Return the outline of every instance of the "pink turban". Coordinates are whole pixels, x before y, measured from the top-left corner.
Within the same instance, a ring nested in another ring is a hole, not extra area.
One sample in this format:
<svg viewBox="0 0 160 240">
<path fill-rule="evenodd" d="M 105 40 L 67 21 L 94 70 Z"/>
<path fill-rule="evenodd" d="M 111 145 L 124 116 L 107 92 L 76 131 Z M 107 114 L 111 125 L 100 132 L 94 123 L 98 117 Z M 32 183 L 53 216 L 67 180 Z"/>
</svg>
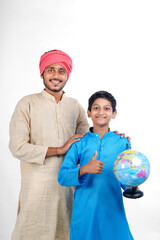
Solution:
<svg viewBox="0 0 160 240">
<path fill-rule="evenodd" d="M 47 52 L 42 55 L 40 59 L 39 66 L 40 70 L 40 74 L 41 76 L 46 68 L 47 67 L 55 63 L 59 64 L 67 71 L 68 77 L 69 79 L 69 76 L 72 70 L 72 59 L 65 53 L 59 50 L 54 50 Z"/>
</svg>

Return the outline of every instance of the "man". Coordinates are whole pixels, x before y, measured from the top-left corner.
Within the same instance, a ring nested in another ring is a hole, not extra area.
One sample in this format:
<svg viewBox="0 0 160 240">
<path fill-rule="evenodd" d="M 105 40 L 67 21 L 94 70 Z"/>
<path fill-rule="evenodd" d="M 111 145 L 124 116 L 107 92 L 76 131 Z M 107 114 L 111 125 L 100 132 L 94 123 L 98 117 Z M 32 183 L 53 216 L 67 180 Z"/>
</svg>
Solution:
<svg viewBox="0 0 160 240">
<path fill-rule="evenodd" d="M 80 140 L 89 129 L 89 127 L 84 110 L 77 100 L 67 97 L 63 90 L 66 83 L 72 70 L 72 59 L 65 53 L 58 50 L 54 50 L 46 53 L 41 56 L 39 67 L 40 67 L 40 74 L 46 88 L 40 94 L 33 94 L 25 97 L 18 102 L 12 117 L 10 124 L 10 140 L 9 147 L 12 153 L 16 158 L 20 159 L 22 180 L 21 187 L 16 225 L 12 235 L 12 240 L 65 240 L 69 239 L 69 229 L 72 207 L 73 193 L 74 189 L 60 186 L 57 181 L 58 172 L 67 151 L 73 143 Z"/>
<path fill-rule="evenodd" d="M 77 100 L 68 97 L 62 90 L 66 83 L 72 70 L 72 59 L 62 51 L 54 50 L 46 53 L 40 58 L 40 74 L 46 88 L 40 94 L 33 94 L 25 97 L 19 101 L 13 114 L 10 124 L 10 141 L 9 146 L 12 153 L 15 157 L 21 160 L 21 172 L 22 178 L 17 219 L 15 228 L 12 235 L 12 240 L 67 240 L 69 236 L 69 226 L 72 207 L 73 189 L 61 187 L 57 181 L 58 172 L 64 158 L 64 155 L 72 144 L 80 139 L 89 128 L 85 113 L 83 109 Z"/>
</svg>

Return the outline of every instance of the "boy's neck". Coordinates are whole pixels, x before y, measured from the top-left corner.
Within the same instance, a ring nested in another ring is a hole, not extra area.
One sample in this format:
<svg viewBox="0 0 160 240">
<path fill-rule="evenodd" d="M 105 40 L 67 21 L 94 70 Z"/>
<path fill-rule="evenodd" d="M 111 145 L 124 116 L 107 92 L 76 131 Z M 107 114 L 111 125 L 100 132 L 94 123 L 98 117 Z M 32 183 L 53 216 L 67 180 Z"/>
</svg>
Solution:
<svg viewBox="0 0 160 240">
<path fill-rule="evenodd" d="M 93 133 L 99 133 L 99 134 L 101 141 L 103 137 L 108 131 L 109 133 L 109 126 L 107 125 L 108 126 L 104 125 L 106 126 L 93 126 Z"/>
</svg>

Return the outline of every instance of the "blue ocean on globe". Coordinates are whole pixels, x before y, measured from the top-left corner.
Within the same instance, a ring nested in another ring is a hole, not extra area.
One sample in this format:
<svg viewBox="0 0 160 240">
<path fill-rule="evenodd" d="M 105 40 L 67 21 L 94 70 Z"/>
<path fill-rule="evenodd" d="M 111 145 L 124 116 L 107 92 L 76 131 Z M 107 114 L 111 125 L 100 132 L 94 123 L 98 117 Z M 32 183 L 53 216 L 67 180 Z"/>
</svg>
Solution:
<svg viewBox="0 0 160 240">
<path fill-rule="evenodd" d="M 149 161 L 145 155 L 137 151 L 133 150 L 127 150 L 118 155 L 118 156 L 115 162 L 114 161 L 114 166 L 113 170 L 116 177 L 120 183 L 128 187 L 138 186 L 139 185 L 146 181 L 150 173 L 150 165 Z"/>
</svg>

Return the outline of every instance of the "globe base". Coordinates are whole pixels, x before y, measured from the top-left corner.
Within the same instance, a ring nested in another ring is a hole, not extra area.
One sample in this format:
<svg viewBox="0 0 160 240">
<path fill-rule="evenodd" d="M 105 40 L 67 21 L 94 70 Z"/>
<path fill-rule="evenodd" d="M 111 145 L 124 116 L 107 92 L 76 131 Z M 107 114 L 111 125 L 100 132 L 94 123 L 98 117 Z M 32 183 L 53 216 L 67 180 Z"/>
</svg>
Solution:
<svg viewBox="0 0 160 240">
<path fill-rule="evenodd" d="M 134 187 L 130 188 L 124 191 L 123 194 L 124 197 L 134 199 L 142 197 L 144 195 L 142 191 L 138 189 L 136 188 L 138 187 Z"/>
</svg>

